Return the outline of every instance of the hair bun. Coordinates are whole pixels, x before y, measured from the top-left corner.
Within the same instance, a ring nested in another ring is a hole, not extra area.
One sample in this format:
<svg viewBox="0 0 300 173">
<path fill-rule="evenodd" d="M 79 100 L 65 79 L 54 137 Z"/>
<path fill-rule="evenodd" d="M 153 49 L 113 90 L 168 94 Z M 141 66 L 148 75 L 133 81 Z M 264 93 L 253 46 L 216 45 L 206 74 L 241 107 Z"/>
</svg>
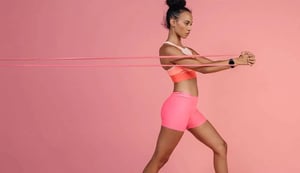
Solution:
<svg viewBox="0 0 300 173">
<path fill-rule="evenodd" d="M 170 9 L 171 8 L 181 8 L 185 7 L 186 3 L 186 1 L 184 0 L 166 0 L 166 2 Z"/>
</svg>

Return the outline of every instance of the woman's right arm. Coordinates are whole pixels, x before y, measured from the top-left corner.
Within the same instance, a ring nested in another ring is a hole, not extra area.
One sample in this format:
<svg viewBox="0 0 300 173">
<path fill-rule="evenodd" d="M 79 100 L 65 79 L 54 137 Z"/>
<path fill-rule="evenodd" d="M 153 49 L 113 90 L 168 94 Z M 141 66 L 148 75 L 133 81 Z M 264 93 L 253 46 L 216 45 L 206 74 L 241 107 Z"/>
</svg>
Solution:
<svg viewBox="0 0 300 173">
<path fill-rule="evenodd" d="M 204 57 L 197 57 L 197 58 L 190 56 L 192 57 L 180 58 L 171 58 L 170 62 L 175 65 L 186 65 L 183 67 L 188 68 L 197 71 L 204 74 L 216 72 L 223 70 L 229 69 L 232 67 L 229 63 L 229 59 L 227 60 L 222 60 L 214 61 Z M 176 48 L 172 47 L 164 47 L 166 48 L 160 50 L 160 55 L 165 56 L 186 56 L 186 55 Z M 249 64 L 248 60 L 250 55 L 243 53 L 238 57 L 233 59 L 235 63 L 235 66 L 240 65 L 251 65 L 253 64 Z M 198 55 L 198 53 L 193 50 L 193 55 Z M 187 66 L 190 65 L 192 66 Z M 195 66 L 198 65 L 200 66 Z"/>
<path fill-rule="evenodd" d="M 198 56 L 200 57 L 196 57 L 197 60 L 205 64 L 209 64 L 209 66 L 204 66 L 195 67 L 194 70 L 197 71 L 201 70 L 202 73 L 212 73 L 228 69 L 232 68 L 231 67 L 231 65 L 229 63 L 230 59 L 224 60 L 220 60 L 214 61 L 210 59 L 203 56 Z M 232 58 L 234 62 L 234 66 L 241 65 L 253 65 L 255 62 L 255 57 L 251 52 L 247 51 L 243 51 L 239 57 Z M 196 51 L 190 48 L 188 49 L 191 49 L 194 55 L 199 55 Z"/>
</svg>

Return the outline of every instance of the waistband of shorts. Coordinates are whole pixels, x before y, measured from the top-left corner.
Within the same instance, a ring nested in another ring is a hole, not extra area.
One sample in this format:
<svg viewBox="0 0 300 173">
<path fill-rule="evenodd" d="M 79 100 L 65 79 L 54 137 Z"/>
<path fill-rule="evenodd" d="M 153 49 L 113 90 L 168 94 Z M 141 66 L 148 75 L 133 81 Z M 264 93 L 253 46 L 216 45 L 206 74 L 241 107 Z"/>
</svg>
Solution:
<svg viewBox="0 0 300 173">
<path fill-rule="evenodd" d="M 199 96 L 190 95 L 192 94 L 180 91 L 175 91 L 171 93 L 173 94 L 183 96 L 185 97 L 197 99 L 198 97 Z"/>
</svg>

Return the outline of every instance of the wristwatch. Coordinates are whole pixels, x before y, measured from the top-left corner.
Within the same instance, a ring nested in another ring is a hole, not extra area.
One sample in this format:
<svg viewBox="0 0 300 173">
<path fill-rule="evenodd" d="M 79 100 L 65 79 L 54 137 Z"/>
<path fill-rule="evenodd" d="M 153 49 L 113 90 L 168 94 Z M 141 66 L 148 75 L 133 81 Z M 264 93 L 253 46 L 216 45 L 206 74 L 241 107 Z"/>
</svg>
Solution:
<svg viewBox="0 0 300 173">
<path fill-rule="evenodd" d="M 231 68 L 234 68 L 235 67 L 235 63 L 233 59 L 231 59 L 233 58 L 229 59 L 229 64 Z"/>
</svg>

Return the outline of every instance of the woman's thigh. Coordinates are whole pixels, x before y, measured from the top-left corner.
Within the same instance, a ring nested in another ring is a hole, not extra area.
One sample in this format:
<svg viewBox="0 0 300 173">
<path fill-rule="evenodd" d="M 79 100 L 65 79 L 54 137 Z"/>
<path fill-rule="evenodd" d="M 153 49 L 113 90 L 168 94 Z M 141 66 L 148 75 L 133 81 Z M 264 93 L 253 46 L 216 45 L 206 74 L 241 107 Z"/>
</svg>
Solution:
<svg viewBox="0 0 300 173">
<path fill-rule="evenodd" d="M 200 126 L 188 129 L 197 139 L 209 147 L 214 150 L 217 150 L 220 145 L 226 145 L 225 141 L 209 121 L 207 120 L 206 122 L 201 125 Z"/>
<path fill-rule="evenodd" d="M 182 137 L 184 133 L 184 131 L 180 131 L 171 129 L 163 126 L 161 126 L 160 132 L 158 137 L 155 150 L 154 157 L 169 157 L 179 142 Z"/>
</svg>

